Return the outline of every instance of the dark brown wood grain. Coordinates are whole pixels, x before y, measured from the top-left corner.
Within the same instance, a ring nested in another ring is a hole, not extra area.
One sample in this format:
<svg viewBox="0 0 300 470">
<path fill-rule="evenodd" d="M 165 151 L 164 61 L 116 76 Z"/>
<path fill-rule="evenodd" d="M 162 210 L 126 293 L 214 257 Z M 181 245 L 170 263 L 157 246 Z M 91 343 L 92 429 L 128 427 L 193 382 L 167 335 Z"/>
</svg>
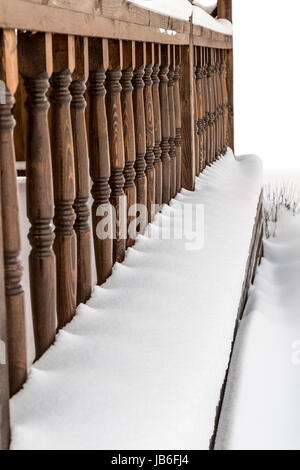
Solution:
<svg viewBox="0 0 300 470">
<path fill-rule="evenodd" d="M 15 122 L 11 112 L 14 102 L 13 94 L 16 90 L 17 81 L 11 84 L 13 90 L 6 89 L 5 104 L 0 104 L 0 165 L 2 209 L 5 282 L 5 289 L 8 335 L 10 391 L 13 396 L 21 387 L 25 381 L 27 376 L 25 325 L 24 294 L 21 284 L 23 269 L 19 261 L 20 249 L 20 234 L 16 163 L 13 133 Z M 12 74 L 18 78 L 17 51 L 17 39 L 16 34 L 13 30 L 7 31 L 0 31 L 0 53 L 2 58 L 0 66 L 0 79 L 7 83 L 12 82 Z M 14 70 L 11 70 L 11 63 L 15 64 Z"/>
<path fill-rule="evenodd" d="M 194 50 L 194 72 L 193 76 L 194 96 L 194 120 L 195 118 L 194 125 L 195 147 L 195 170 L 196 176 L 198 176 L 200 172 L 200 141 L 198 129 L 199 113 L 198 96 L 197 89 L 196 76 L 197 58 L 195 54 L 195 47 Z"/>
<path fill-rule="evenodd" d="M 75 42 L 75 68 L 72 75 L 72 82 L 70 87 L 70 91 L 72 96 L 71 109 L 71 113 L 74 153 L 76 192 L 76 197 L 74 203 L 74 208 L 76 216 L 74 227 L 77 237 L 77 305 L 84 303 L 90 298 L 92 285 L 91 274 L 91 233 L 89 221 L 90 217 L 90 211 L 88 205 L 90 191 L 89 164 L 87 134 L 85 114 L 86 104 L 84 96 L 86 89 L 86 83 L 88 76 L 88 38 L 82 37 L 76 37 Z"/>
<path fill-rule="evenodd" d="M 7 330 L 7 318 L 5 296 L 5 277 L 4 272 L 3 245 L 2 226 L 3 228 L 2 215 L 2 205 L 1 201 L 2 185 L 2 181 L 0 181 L 0 385 L 0 451 L 8 450 L 10 443 L 10 423 L 9 400 L 9 387 L 8 364 L 8 353 Z"/>
<path fill-rule="evenodd" d="M 195 127 L 194 106 L 194 87 L 193 83 L 194 79 L 194 59 L 193 42 L 191 38 L 191 43 L 187 46 L 182 46 L 181 58 L 182 57 L 181 63 L 182 77 L 180 84 L 181 107 L 182 117 L 182 186 L 189 190 L 193 190 L 195 183 L 195 136 L 194 131 Z"/>
<path fill-rule="evenodd" d="M 133 69 L 135 65 L 135 49 L 134 44 L 130 41 L 122 41 L 123 57 L 123 67 L 121 83 L 122 88 L 121 97 L 123 124 L 125 163 L 124 173 L 125 181 L 124 190 L 127 200 L 127 230 L 132 229 L 133 233 L 127 233 L 127 248 L 134 244 L 135 238 L 134 215 L 130 215 L 136 203 L 137 199 L 135 181 L 135 169 L 134 169 L 136 157 L 135 134 L 133 104 L 133 88 L 132 84 L 133 74 Z"/>
<path fill-rule="evenodd" d="M 138 217 L 137 222 L 137 230 L 139 233 L 143 233 L 148 220 L 148 213 L 143 209 L 147 207 L 147 181 L 145 173 L 146 165 L 145 159 L 146 151 L 146 127 L 145 118 L 144 95 L 144 83 L 143 79 L 145 71 L 146 54 L 145 43 L 135 43 L 135 53 L 136 65 L 133 78 L 133 85 L 134 89 L 133 94 L 134 118 L 135 126 L 136 156 L 135 169 L 136 173 L 136 177 L 135 181 L 137 193 L 137 204 L 139 204 L 139 210 L 137 212 Z"/>
<path fill-rule="evenodd" d="M 108 40 L 109 68 L 106 75 L 106 86 L 107 90 L 106 103 L 108 127 L 109 142 L 111 169 L 110 185 L 111 189 L 110 201 L 115 210 L 115 235 L 113 243 L 113 256 L 114 262 L 122 262 L 125 256 L 127 232 L 127 218 L 126 214 L 127 208 L 126 197 L 124 191 L 124 187 L 125 181 L 123 173 L 125 165 L 124 143 L 121 100 L 121 94 L 122 88 L 120 82 L 122 75 L 121 71 L 123 67 L 121 41 Z"/>
<path fill-rule="evenodd" d="M 49 86 L 49 77 L 52 72 L 52 46 L 51 35 L 40 34 L 20 33 L 18 40 L 19 64 L 27 93 L 26 107 L 27 111 L 27 141 L 26 154 L 27 176 L 27 213 L 31 226 L 29 234 L 29 238 L 32 248 L 29 259 L 31 299 L 36 351 L 36 358 L 40 357 L 49 347 L 53 343 L 56 332 L 56 284 L 55 259 L 53 248 L 54 234 L 51 226 L 54 214 L 53 188 L 50 143 L 48 121 L 48 114 L 49 104 L 46 96 Z M 32 50 L 35 54 L 35 61 L 32 60 Z"/>
<path fill-rule="evenodd" d="M 232 0 L 218 0 L 217 8 L 217 12 L 218 18 L 221 18 L 226 19 L 232 22 Z"/>
<path fill-rule="evenodd" d="M 109 201 L 111 190 L 109 185 L 110 171 L 110 160 L 107 119 L 105 101 L 106 91 L 104 86 L 105 78 L 105 72 L 108 67 L 107 46 L 106 40 L 96 39 L 89 39 L 89 67 L 90 71 L 88 88 L 89 96 L 89 142 L 90 174 L 93 182 L 92 193 L 93 201 L 92 214 L 95 257 L 97 272 L 97 281 L 98 285 L 103 284 L 112 273 L 113 259 L 113 242 L 112 238 L 109 234 L 112 223 L 111 209 Z"/>
<path fill-rule="evenodd" d="M 74 228 L 75 212 L 73 207 L 76 195 L 74 155 L 70 105 L 71 97 L 69 89 L 71 82 L 71 73 L 74 69 L 75 59 L 73 45 L 68 36 L 53 35 L 53 63 L 54 69 L 50 80 L 51 88 L 50 100 L 51 104 L 51 142 L 55 213 L 54 219 L 55 229 L 54 249 L 56 257 L 57 289 L 57 307 L 58 329 L 63 328 L 75 316 L 77 296 L 77 241 Z"/>
<path fill-rule="evenodd" d="M 155 158 L 154 151 L 155 140 L 154 127 L 154 112 L 153 105 L 152 84 L 153 86 L 152 78 L 154 59 L 154 46 L 151 42 L 146 45 L 146 64 L 144 78 L 144 82 L 145 86 L 144 91 L 145 120 L 146 132 L 146 153 L 145 157 L 146 165 L 147 191 L 147 199 L 148 221 L 152 223 L 155 213 L 155 173 L 154 162 Z"/>
<path fill-rule="evenodd" d="M 161 143 L 162 153 L 161 157 L 162 165 L 163 185 L 162 190 L 162 203 L 168 204 L 170 200 L 170 152 L 170 116 L 168 86 L 169 81 L 168 77 L 170 62 L 170 46 L 166 45 L 162 45 L 162 59 L 159 77 L 160 81 L 160 100 L 161 112 L 162 134 L 162 141 Z"/>
<path fill-rule="evenodd" d="M 182 125 L 181 120 L 181 113 L 180 90 L 180 83 L 181 75 L 180 77 L 181 57 L 181 51 L 180 46 L 175 46 L 175 62 L 174 85 L 174 96 L 175 116 L 176 136 L 175 140 L 176 150 L 176 193 L 180 192 L 182 186 L 181 179 L 182 154 L 181 143 L 181 129 Z"/>
<path fill-rule="evenodd" d="M 170 198 L 174 198 L 177 193 L 177 188 L 176 175 L 177 171 L 176 164 L 176 142 L 175 144 L 176 136 L 176 130 L 175 111 L 174 88 L 175 62 L 175 47 L 171 45 L 170 50 L 170 65 L 168 75 L 168 90 L 169 112 L 170 133 L 169 144 L 170 168 Z"/>
<path fill-rule="evenodd" d="M 152 88 L 153 102 L 154 124 L 154 135 L 155 139 L 154 152 L 155 157 L 154 161 L 155 175 L 155 197 L 156 213 L 162 205 L 162 164 L 161 157 L 162 153 L 161 146 L 162 136 L 161 119 L 160 100 L 160 96 L 159 92 L 160 86 L 159 74 L 161 63 L 161 46 L 155 43 L 154 48 L 154 52 L 155 56 L 152 77 L 153 84 Z"/>
<path fill-rule="evenodd" d="M 203 99 L 202 76 L 202 70 L 201 57 L 200 48 L 196 46 L 196 55 L 197 59 L 196 72 L 196 91 L 197 97 L 198 111 L 197 130 L 199 142 L 199 168 L 200 172 L 204 170 L 205 165 L 204 152 L 204 144 L 203 121 Z"/>
</svg>

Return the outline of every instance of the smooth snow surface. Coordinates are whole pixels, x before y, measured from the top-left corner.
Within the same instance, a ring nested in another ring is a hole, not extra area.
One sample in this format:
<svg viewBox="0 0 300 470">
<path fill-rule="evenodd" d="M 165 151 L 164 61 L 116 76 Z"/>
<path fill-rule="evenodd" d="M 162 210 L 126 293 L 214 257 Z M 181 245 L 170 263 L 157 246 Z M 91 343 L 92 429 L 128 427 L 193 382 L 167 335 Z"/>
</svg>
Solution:
<svg viewBox="0 0 300 470">
<path fill-rule="evenodd" d="M 264 242 L 265 254 L 249 298 L 245 316 L 241 323 L 234 352 L 217 440 L 217 450 L 300 450 L 300 411 L 299 407 L 300 385 L 300 290 L 299 286 L 300 274 L 300 215 L 295 217 L 289 212 L 281 210 L 276 237 Z"/>
<path fill-rule="evenodd" d="M 33 368 L 24 389 L 11 400 L 12 438 L 11 449 L 207 449 L 214 427 L 215 414 L 228 361 L 259 195 L 262 184 L 262 172 L 260 160 L 252 156 L 236 159 L 230 152 L 196 179 L 196 192 L 183 191 L 162 212 L 151 226 L 152 235 L 140 236 L 135 246 L 129 252 L 124 263 L 116 265 L 113 275 L 103 287 L 96 287 L 88 305 L 81 305 L 74 320 L 57 337 L 56 343 Z M 189 207 L 192 203 L 203 204 L 205 209 L 204 236 L 204 249 L 189 251 L 185 240 L 158 240 L 155 236 L 181 216 L 181 209 Z"/>
<path fill-rule="evenodd" d="M 233 35 L 233 27 L 231 22 L 225 19 L 215 19 L 209 14 L 201 8 L 193 5 L 193 24 L 198 25 L 205 27 L 214 31 L 229 35 Z"/>
<path fill-rule="evenodd" d="M 217 1 L 213 0 L 193 0 L 193 4 L 200 7 L 206 11 L 210 14 L 216 9 L 217 5 Z"/>
<path fill-rule="evenodd" d="M 208 11 L 198 6 L 194 6 L 187 0 L 129 0 L 129 2 L 141 7 L 164 15 L 183 20 L 188 21 L 192 15 L 193 17 L 193 23 L 224 34 L 232 35 L 232 23 L 226 20 L 219 20 L 212 17 L 208 12 Z"/>
</svg>

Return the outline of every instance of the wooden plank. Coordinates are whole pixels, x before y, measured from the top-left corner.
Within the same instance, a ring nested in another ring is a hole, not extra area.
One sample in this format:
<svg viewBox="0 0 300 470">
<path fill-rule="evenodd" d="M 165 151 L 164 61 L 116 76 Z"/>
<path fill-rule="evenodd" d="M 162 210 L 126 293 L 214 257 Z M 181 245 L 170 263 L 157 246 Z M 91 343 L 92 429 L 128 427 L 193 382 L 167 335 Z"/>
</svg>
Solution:
<svg viewBox="0 0 300 470">
<path fill-rule="evenodd" d="M 18 81 L 17 42 L 17 37 L 14 30 L 2 30 L 0 34 L 0 52 L 2 60 L 0 66 L 0 79 L 7 84 L 5 104 L 0 104 L 0 164 L 3 229 L 4 262 L 5 270 L 5 284 L 7 319 L 9 355 L 10 392 L 12 396 L 19 391 L 27 377 L 26 349 L 24 294 L 21 284 L 23 270 L 19 258 L 21 248 L 20 237 L 19 214 L 16 163 L 13 136 L 13 131 L 15 124 L 11 111 L 14 103 L 14 94 L 16 90 Z M 11 88 L 7 88 L 9 83 Z"/>
<path fill-rule="evenodd" d="M 32 13 L 33 5 L 23 0 L 0 0 L 0 26 L 6 28 L 14 28 L 22 30 L 36 31 L 85 36 L 92 37 L 98 37 L 101 31 L 101 37 L 115 39 L 134 40 L 139 41 L 142 37 L 144 41 L 167 44 L 189 44 L 190 26 L 186 21 L 183 26 L 179 20 L 172 19 L 168 20 L 171 25 L 171 29 L 179 29 L 175 35 L 167 34 L 167 30 L 162 32 L 157 24 L 159 21 L 153 20 L 153 14 L 151 14 L 151 20 L 145 19 L 145 24 L 132 23 L 132 6 L 129 10 L 128 22 L 123 20 L 124 14 L 119 18 L 114 18 L 106 17 L 100 14 L 92 14 L 79 11 L 37 3 L 34 6 L 34 16 Z M 222 40 L 213 40 L 205 28 L 198 30 L 195 27 L 194 43 L 201 46 L 221 48 L 232 48 L 232 40 L 231 36 L 222 35 Z M 145 17 L 144 13 L 140 14 L 136 13 L 135 17 Z"/>
<path fill-rule="evenodd" d="M 7 319 L 5 297 L 4 263 L 3 250 L 2 220 L 1 199 L 1 180 L 0 182 L 0 385 L 0 450 L 8 450 L 10 442 L 10 427 L 9 404 L 9 389 L 8 366 L 8 360 L 7 327 Z"/>
<path fill-rule="evenodd" d="M 19 33 L 18 42 L 19 61 L 20 71 L 24 79 L 25 88 L 28 95 L 26 103 L 27 113 L 27 143 L 26 154 L 27 188 L 27 214 L 31 225 L 29 237 L 32 248 L 29 259 L 32 310 L 36 351 L 36 357 L 39 358 L 47 350 L 54 340 L 56 332 L 56 288 L 55 259 L 53 249 L 54 236 L 52 226 L 54 211 L 53 186 L 51 162 L 51 153 L 48 120 L 48 113 L 49 105 L 46 95 L 49 88 L 49 83 L 48 79 L 52 72 L 52 35 L 40 33 L 33 35 L 29 33 Z M 35 61 L 31 60 L 34 53 Z"/>
</svg>

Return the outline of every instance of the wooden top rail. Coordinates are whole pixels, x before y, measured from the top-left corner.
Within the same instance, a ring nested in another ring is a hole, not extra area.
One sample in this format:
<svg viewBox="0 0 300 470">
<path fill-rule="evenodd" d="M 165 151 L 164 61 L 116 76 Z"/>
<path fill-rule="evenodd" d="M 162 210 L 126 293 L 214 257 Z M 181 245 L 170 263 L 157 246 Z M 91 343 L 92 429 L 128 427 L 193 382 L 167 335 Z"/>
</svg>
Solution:
<svg viewBox="0 0 300 470">
<path fill-rule="evenodd" d="M 156 43 L 169 44 L 188 45 L 192 34 L 195 45 L 199 46 L 228 49 L 232 49 L 232 36 L 213 31 L 200 26 L 194 25 L 186 21 L 166 16 L 144 9 L 122 0 L 54 0 L 4 0 L 0 0 L 0 28 L 15 28 L 21 30 L 36 31 L 94 37 L 104 37 L 109 39 L 140 40 Z M 172 31 L 177 33 L 168 35 L 167 31 Z"/>
</svg>

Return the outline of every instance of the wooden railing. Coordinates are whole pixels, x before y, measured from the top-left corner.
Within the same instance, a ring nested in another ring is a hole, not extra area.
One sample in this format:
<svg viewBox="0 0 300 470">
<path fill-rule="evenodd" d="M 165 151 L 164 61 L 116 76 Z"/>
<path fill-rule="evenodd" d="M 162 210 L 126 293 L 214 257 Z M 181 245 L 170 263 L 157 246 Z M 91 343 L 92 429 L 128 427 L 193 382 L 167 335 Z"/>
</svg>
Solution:
<svg viewBox="0 0 300 470">
<path fill-rule="evenodd" d="M 91 2 L 83 2 L 78 11 L 70 2 L 55 2 L 59 7 L 47 6 L 44 1 L 16 0 L 0 0 L 0 78 L 6 85 L 6 102 L 0 105 L 0 153 L 3 247 L 0 251 L 0 340 L 7 346 L 8 366 L 0 365 L 1 386 L 0 447 L 7 448 L 9 440 L 8 389 L 11 396 L 21 388 L 27 377 L 24 298 L 20 257 L 20 235 L 16 161 L 26 161 L 27 216 L 29 220 L 31 305 L 35 339 L 36 359 L 40 358 L 53 342 L 58 329 L 63 327 L 74 317 L 77 305 L 88 300 L 92 289 L 91 267 L 93 256 L 96 264 L 98 285 L 103 284 L 111 274 L 114 263 L 123 261 L 127 247 L 132 246 L 135 239 L 135 231 L 127 232 L 136 219 L 136 233 L 142 232 L 163 203 L 168 203 L 184 187 L 193 191 L 196 175 L 233 145 L 232 54 L 232 37 L 210 31 L 199 26 L 146 11 L 120 0 L 100 0 L 97 12 L 89 10 Z M 220 16 L 229 18 L 229 0 L 219 0 Z M 116 238 L 105 236 L 115 211 Z M 93 199 L 90 224 L 89 194 Z M 163 32 L 162 28 L 174 31 L 172 35 Z M 93 236 L 94 252 L 90 249 Z"/>
</svg>

